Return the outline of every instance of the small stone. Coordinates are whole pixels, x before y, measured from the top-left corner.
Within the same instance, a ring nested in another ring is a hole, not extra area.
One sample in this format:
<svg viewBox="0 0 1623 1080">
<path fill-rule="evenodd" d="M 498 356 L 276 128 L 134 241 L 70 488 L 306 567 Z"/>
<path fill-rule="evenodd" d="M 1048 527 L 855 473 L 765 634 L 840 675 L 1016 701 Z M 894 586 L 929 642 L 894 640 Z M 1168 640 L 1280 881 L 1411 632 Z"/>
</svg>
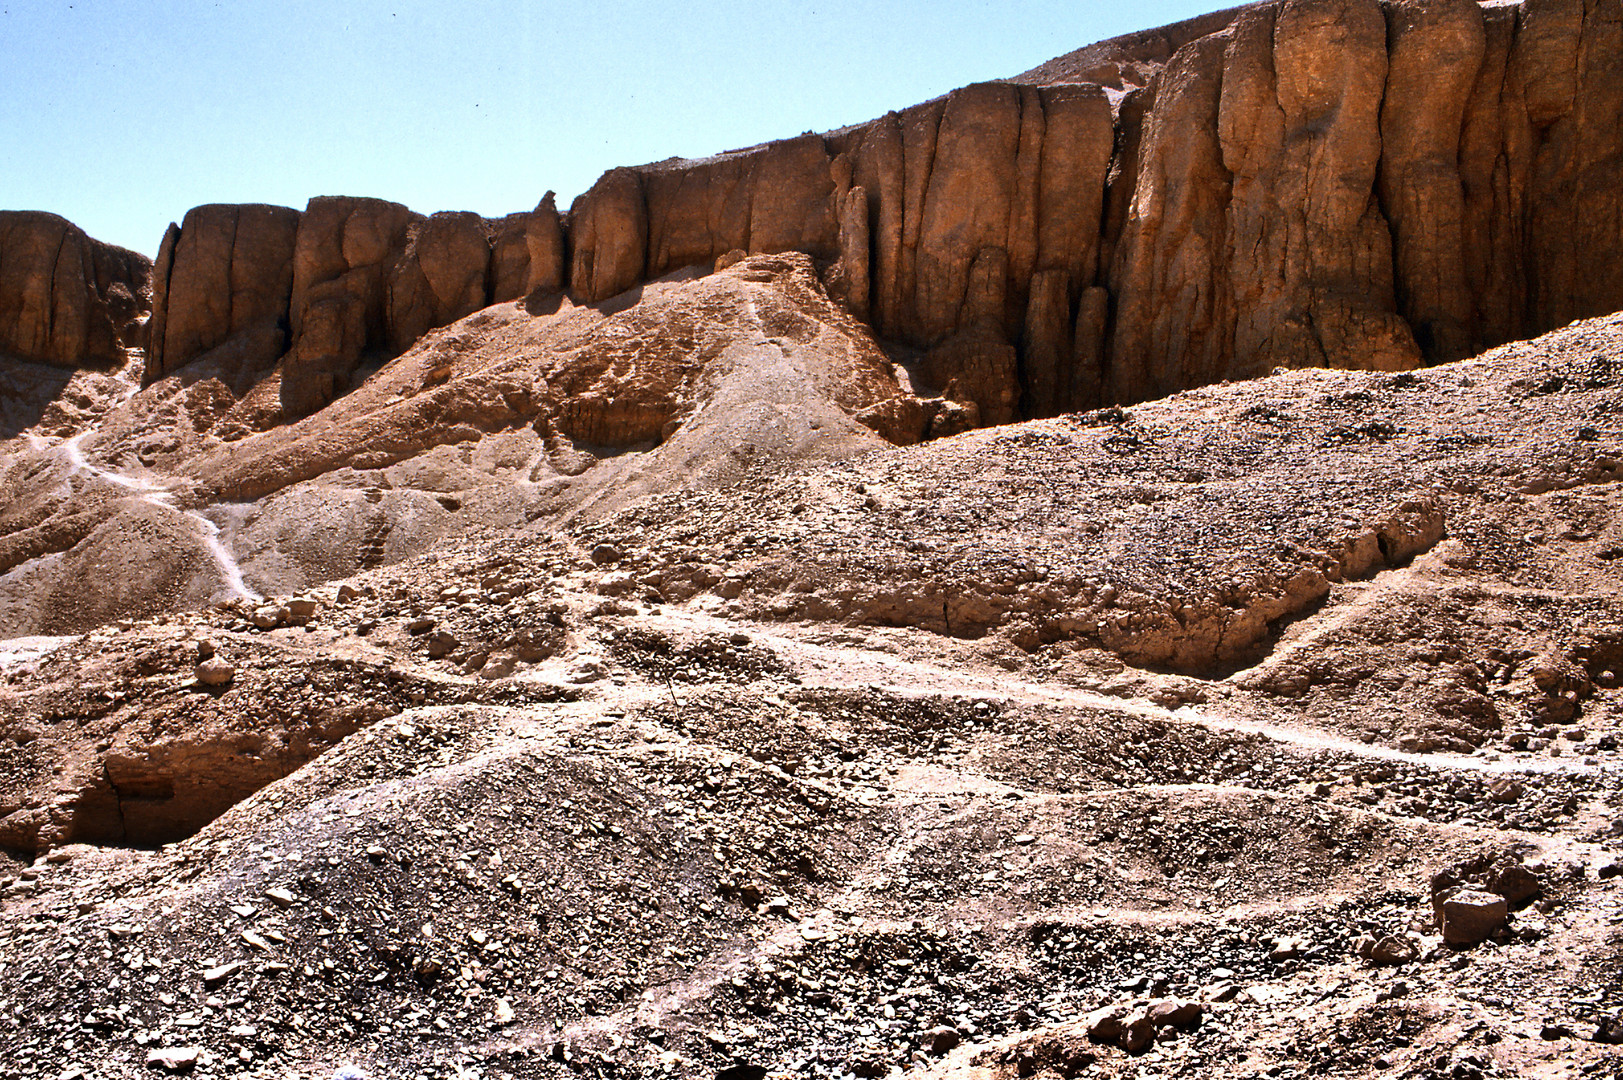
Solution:
<svg viewBox="0 0 1623 1080">
<path fill-rule="evenodd" d="M 266 891 L 264 895 L 279 907 L 284 908 L 290 907 L 297 902 L 297 896 L 284 888 L 275 888 Z"/>
<path fill-rule="evenodd" d="M 1419 949 L 1413 942 L 1405 938 L 1389 935 L 1376 936 L 1366 935 L 1355 940 L 1354 948 L 1357 955 L 1378 965 L 1385 966 L 1395 966 L 1413 962 L 1419 958 Z"/>
<path fill-rule="evenodd" d="M 289 616 L 288 608 L 278 604 L 260 606 L 250 614 L 249 619 L 252 625 L 259 629 L 266 630 L 277 628 L 285 624 Z"/>
<path fill-rule="evenodd" d="M 624 558 L 624 553 L 614 544 L 605 542 L 595 545 L 591 552 L 591 557 L 594 564 L 601 566 L 618 562 Z"/>
<path fill-rule="evenodd" d="M 173 1072 L 185 1072 L 195 1068 L 201 1055 L 201 1047 L 172 1047 L 150 1050 L 147 1055 L 146 1061 L 147 1067 L 158 1068 Z"/>
<path fill-rule="evenodd" d="M 239 961 L 233 961 L 222 965 L 204 970 L 203 976 L 204 986 L 212 988 L 230 979 L 242 970 L 243 964 Z"/>
<path fill-rule="evenodd" d="M 1275 940 L 1274 944 L 1269 953 L 1269 959 L 1275 962 L 1281 962 L 1299 957 L 1303 950 L 1303 944 L 1299 939 L 1292 937 L 1282 937 Z"/>
<path fill-rule="evenodd" d="M 519 660 L 512 652 L 500 651 L 491 654 L 484 665 L 479 669 L 479 678 L 487 680 L 494 680 L 510 677 L 516 669 Z"/>
<path fill-rule="evenodd" d="M 1146 1009 L 1135 1010 L 1122 1004 L 1103 1008 L 1088 1015 L 1085 1022 L 1089 1039 L 1094 1042 L 1118 1045 L 1130 1053 L 1137 1053 L 1149 1047 L 1154 1041 L 1155 1029 Z"/>
<path fill-rule="evenodd" d="M 1156 1029 L 1171 1027 L 1180 1030 L 1186 1030 L 1194 1026 L 1200 1019 L 1203 1013 L 1203 1007 L 1197 1002 L 1174 1000 L 1155 1002 L 1149 1008 L 1146 1015 Z"/>
<path fill-rule="evenodd" d="M 428 637 L 428 654 L 431 659 L 441 659 L 457 649 L 460 645 L 459 640 L 453 635 L 440 629 Z"/>
<path fill-rule="evenodd" d="M 296 597 L 289 600 L 286 605 L 291 621 L 302 624 L 311 620 L 319 610 L 319 602 L 311 597 Z"/>
<path fill-rule="evenodd" d="M 413 635 L 421 635 L 433 629 L 437 625 L 437 620 L 428 616 L 421 616 L 408 621 L 405 625 L 406 631 Z"/>
<path fill-rule="evenodd" d="M 506 1026 L 515 1022 L 516 1014 L 511 1004 L 505 999 L 498 998 L 495 1003 L 494 1010 L 495 1023 L 499 1026 Z"/>
<path fill-rule="evenodd" d="M 932 1029 L 926 1032 L 923 1038 L 923 1044 L 929 1053 L 936 1055 L 946 1054 L 958 1046 L 961 1041 L 961 1035 L 955 1028 L 944 1025 Z"/>
<path fill-rule="evenodd" d="M 582 684 L 598 681 L 605 677 L 606 671 L 602 664 L 593 660 L 584 660 L 571 667 L 566 674 L 566 680 L 573 684 Z"/>
<path fill-rule="evenodd" d="M 1594 1041 L 1609 1045 L 1623 1045 L 1623 1012 L 1601 1018 L 1594 1037 Z"/>
<path fill-rule="evenodd" d="M 234 680 L 235 668 L 231 663 L 217 656 L 213 656 L 196 665 L 194 673 L 198 682 L 206 686 L 219 687 L 228 685 Z"/>
<path fill-rule="evenodd" d="M 1542 887 L 1539 878 L 1524 864 L 1511 862 L 1494 871 L 1488 883 L 1489 890 L 1503 897 L 1511 908 L 1518 908 L 1540 894 Z"/>
</svg>

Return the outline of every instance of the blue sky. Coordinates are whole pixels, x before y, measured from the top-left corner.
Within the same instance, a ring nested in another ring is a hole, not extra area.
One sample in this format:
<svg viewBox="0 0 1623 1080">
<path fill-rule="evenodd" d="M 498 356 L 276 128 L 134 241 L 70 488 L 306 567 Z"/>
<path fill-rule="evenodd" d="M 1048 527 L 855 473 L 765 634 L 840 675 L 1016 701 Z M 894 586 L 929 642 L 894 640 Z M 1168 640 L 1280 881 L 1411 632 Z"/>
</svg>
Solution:
<svg viewBox="0 0 1623 1080">
<path fill-rule="evenodd" d="M 1135 4 L 1014 0 L 996 4 L 819 0 L 797 5 L 737 0 L 611 3 L 252 0 L 0 0 L 0 209 L 50 209 L 100 238 L 152 254 L 167 223 L 206 202 L 269 202 L 301 207 L 314 194 L 372 195 L 400 201 L 422 212 L 459 208 L 494 215 L 530 208 L 549 187 L 564 205 L 610 167 L 713 152 L 874 118 L 970 82 L 1009 76 L 1104 37 L 1165 24 L 1224 4 L 1153 0 Z"/>
</svg>

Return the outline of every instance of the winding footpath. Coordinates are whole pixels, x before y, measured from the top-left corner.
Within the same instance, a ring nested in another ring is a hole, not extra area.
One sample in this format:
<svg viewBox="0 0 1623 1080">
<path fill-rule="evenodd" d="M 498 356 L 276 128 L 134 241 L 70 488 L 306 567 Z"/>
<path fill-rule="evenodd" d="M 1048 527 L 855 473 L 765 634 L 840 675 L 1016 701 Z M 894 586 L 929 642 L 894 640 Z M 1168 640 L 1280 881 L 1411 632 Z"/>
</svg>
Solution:
<svg viewBox="0 0 1623 1080">
<path fill-rule="evenodd" d="M 98 432 L 94 426 L 78 434 L 55 443 L 33 434 L 24 436 L 31 448 L 42 453 L 55 453 L 63 459 L 73 472 L 119 488 L 130 497 L 190 519 L 198 527 L 199 539 L 215 564 L 224 587 L 214 595 L 220 596 L 222 592 L 231 599 L 259 600 L 263 598 L 245 583 L 241 566 L 222 540 L 220 527 L 199 511 L 183 509 L 174 505 L 174 491 L 148 478 L 130 476 L 91 462 L 84 455 L 83 442 Z"/>
</svg>

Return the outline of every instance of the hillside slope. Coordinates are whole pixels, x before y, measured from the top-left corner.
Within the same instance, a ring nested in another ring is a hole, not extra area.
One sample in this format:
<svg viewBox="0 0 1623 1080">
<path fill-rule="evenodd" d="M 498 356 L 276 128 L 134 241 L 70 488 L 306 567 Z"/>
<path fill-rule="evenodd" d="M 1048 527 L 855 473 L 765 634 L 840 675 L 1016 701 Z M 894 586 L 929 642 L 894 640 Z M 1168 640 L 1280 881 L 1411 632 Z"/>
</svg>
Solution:
<svg viewBox="0 0 1623 1080">
<path fill-rule="evenodd" d="M 1302 371 L 1111 412 L 974 432 L 792 470 L 757 463 L 698 487 L 563 522 L 554 532 L 458 545 L 365 572 L 299 599 L 108 625 L 87 635 L 7 642 L 0 694 L 0 842 L 18 860 L 0 901 L 0 1063 L 133 1077 L 164 1065 L 202 1075 L 321 1075 L 350 1060 L 378 1074 L 877 1076 L 899 1067 L 924 1075 L 1279 1076 L 1282 1069 L 1407 1076 L 1604 1074 L 1623 993 L 1618 953 L 1623 614 L 1617 569 L 1622 319 L 1608 319 L 1412 376 Z"/>
</svg>

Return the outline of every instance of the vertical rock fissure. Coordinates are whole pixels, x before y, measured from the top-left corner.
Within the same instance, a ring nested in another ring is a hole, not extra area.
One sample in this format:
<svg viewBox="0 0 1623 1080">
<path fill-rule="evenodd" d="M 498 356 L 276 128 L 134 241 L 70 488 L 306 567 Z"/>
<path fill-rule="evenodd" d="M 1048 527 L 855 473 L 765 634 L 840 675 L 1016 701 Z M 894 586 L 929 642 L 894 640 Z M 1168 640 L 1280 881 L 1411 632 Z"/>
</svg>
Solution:
<svg viewBox="0 0 1623 1080">
<path fill-rule="evenodd" d="M 46 317 L 41 331 L 43 338 L 38 344 L 38 352 L 42 355 L 50 355 L 56 336 L 57 310 L 60 299 L 57 284 L 60 279 L 60 265 L 63 251 L 67 245 L 68 234 L 65 229 L 59 237 L 55 253 L 52 259 L 49 279 L 50 284 L 47 290 Z"/>
</svg>

